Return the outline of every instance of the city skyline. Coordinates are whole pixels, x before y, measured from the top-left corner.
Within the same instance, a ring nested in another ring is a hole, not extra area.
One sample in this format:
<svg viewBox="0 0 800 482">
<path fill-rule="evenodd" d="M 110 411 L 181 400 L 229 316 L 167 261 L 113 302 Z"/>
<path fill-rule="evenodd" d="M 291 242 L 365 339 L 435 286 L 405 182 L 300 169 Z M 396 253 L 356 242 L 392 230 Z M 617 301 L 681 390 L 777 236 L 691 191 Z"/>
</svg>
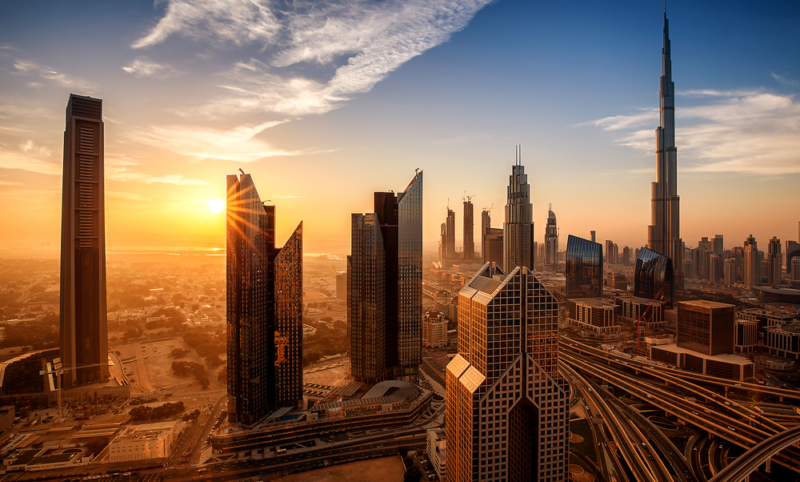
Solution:
<svg viewBox="0 0 800 482">
<path fill-rule="evenodd" d="M 658 5 L 546 6 L 540 11 L 510 2 L 463 4 L 446 15 L 441 5 L 387 4 L 359 15 L 344 8 L 322 12 L 345 26 L 382 25 L 387 28 L 368 37 L 388 53 L 396 52 L 405 28 L 430 28 L 431 37 L 360 85 L 344 84 L 357 78 L 347 61 L 385 59 L 336 29 L 313 45 L 299 35 L 299 12 L 289 12 L 285 18 L 252 14 L 232 27 L 242 38 L 225 37 L 221 22 L 231 11 L 197 12 L 197 17 L 178 17 L 178 3 L 97 8 L 72 20 L 99 23 L 100 28 L 70 41 L 54 42 L 65 13 L 57 4 L 46 3 L 9 7 L 0 43 L 0 112 L 0 202 L 24 197 L 29 205 L 25 216 L 5 211 L 2 220 L 14 237 L 0 237 L 0 255 L 12 257 L 32 247 L 35 256 L 58 256 L 61 140 L 58 113 L 68 92 L 104 98 L 106 117 L 107 244 L 110 253 L 131 246 L 167 247 L 224 246 L 223 214 L 210 212 L 208 201 L 225 198 L 217 180 L 239 166 L 266 178 L 265 197 L 286 206 L 277 228 L 279 238 L 293 230 L 288 221 L 325 204 L 325 215 L 306 219 L 307 252 L 347 253 L 350 212 L 367 212 L 370 204 L 340 187 L 354 181 L 375 192 L 391 187 L 391 180 L 419 167 L 428 171 L 423 245 L 427 256 L 435 253 L 444 206 L 465 192 L 475 193 L 475 208 L 504 205 L 504 179 L 511 161 L 510 144 L 523 144 L 536 223 L 545 226 L 548 203 L 553 201 L 562 233 L 586 237 L 591 229 L 623 246 L 645 246 L 650 183 L 653 179 L 652 130 L 659 123 L 653 107 L 658 84 L 661 14 Z M 760 8 L 742 3 L 726 5 L 720 22 L 721 5 L 694 6 L 669 4 L 676 80 L 677 145 L 681 152 L 682 237 L 690 248 L 702 236 L 725 235 L 726 248 L 740 245 L 751 232 L 759 241 L 796 239 L 791 207 L 797 205 L 796 131 L 797 105 L 797 33 L 786 27 L 800 15 L 797 6 L 776 3 Z M 247 110 L 246 98 L 226 112 L 218 101 L 225 92 L 254 92 L 280 83 L 298 91 L 261 90 L 257 110 Z M 511 32 L 502 27 L 508 18 L 530 18 L 530 32 Z M 489 65 L 508 77 L 473 72 L 497 52 L 504 52 Z M 297 57 L 300 46 L 308 46 L 315 58 Z M 84 58 L 73 57 L 77 47 L 94 53 Z M 625 207 L 627 215 L 596 218 Z M 317 173 L 308 183 L 303 174 L 310 168 Z M 304 28 L 319 27 L 313 14 Z M 437 14 L 449 21 L 433 25 Z M 715 24 L 709 33 L 697 27 Z M 318 104 L 291 104 L 298 99 Z M 212 104 L 221 110 L 208 116 Z"/>
</svg>

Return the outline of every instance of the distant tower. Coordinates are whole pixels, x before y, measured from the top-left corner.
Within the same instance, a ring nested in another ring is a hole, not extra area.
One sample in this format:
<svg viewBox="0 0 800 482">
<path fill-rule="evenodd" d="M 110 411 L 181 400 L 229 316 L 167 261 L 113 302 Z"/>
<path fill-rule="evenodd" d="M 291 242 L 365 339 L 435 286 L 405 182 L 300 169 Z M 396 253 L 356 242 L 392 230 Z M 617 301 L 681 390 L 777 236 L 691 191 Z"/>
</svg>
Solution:
<svg viewBox="0 0 800 482">
<path fill-rule="evenodd" d="M 549 207 L 548 219 L 546 227 L 545 238 L 545 265 L 558 265 L 558 231 L 556 217 L 552 209 L 552 203 Z"/>
<path fill-rule="evenodd" d="M 744 241 L 743 262 L 743 280 L 745 288 L 749 289 L 755 286 L 761 285 L 761 278 L 760 274 L 761 268 L 761 264 L 759 260 L 757 243 L 752 234 Z"/>
<path fill-rule="evenodd" d="M 447 210 L 446 225 L 446 248 L 445 252 L 446 258 L 451 260 L 455 258 L 455 213 L 448 206 Z"/>
<path fill-rule="evenodd" d="M 770 241 L 768 247 L 767 259 L 768 267 L 768 284 L 774 287 L 778 287 L 782 281 L 782 269 L 783 261 L 780 241 L 777 237 L 773 237 Z"/>
<path fill-rule="evenodd" d="M 464 218 L 463 235 L 463 258 L 466 260 L 472 260 L 474 257 L 474 232 L 473 209 L 473 205 L 469 196 L 466 196 L 463 202 L 464 213 L 463 214 Z"/>
<path fill-rule="evenodd" d="M 482 212 L 481 219 L 481 254 L 482 259 L 486 259 L 486 254 L 485 237 L 488 231 L 491 227 L 491 218 L 489 209 L 484 208 Z M 501 259 L 497 261 L 502 261 Z"/>
<path fill-rule="evenodd" d="M 264 206 L 250 175 L 227 175 L 227 215 L 226 238 L 227 268 L 227 314 L 228 406 L 229 418 L 233 423 L 253 424 L 271 411 L 285 406 L 303 406 L 302 343 L 303 288 L 302 237 L 302 221 L 281 249 L 275 247 L 275 206 Z"/>
<path fill-rule="evenodd" d="M 109 378 L 108 355 L 104 191 L 104 125 L 102 119 L 102 100 L 71 94 L 67 105 L 64 144 L 62 205 L 60 304 L 60 355 L 65 372 L 63 381 L 65 388 L 90 382 L 103 381 Z"/>
<path fill-rule="evenodd" d="M 509 185 L 507 189 L 507 202 L 505 211 L 503 268 L 510 273 L 516 266 L 525 266 L 532 271 L 535 257 L 534 248 L 534 236 L 533 207 L 530 200 L 530 186 L 527 181 L 527 176 L 524 172 L 524 168 L 521 164 L 521 150 L 518 145 L 515 164 L 512 168 L 512 173 L 509 177 Z"/>
<path fill-rule="evenodd" d="M 567 463 L 569 456 L 569 385 L 558 369 L 558 301 L 525 265 L 516 267 L 507 275 L 493 264 L 486 265 L 459 293 L 458 302 L 460 312 L 458 338 L 458 354 L 446 367 L 446 390 L 447 480 L 453 482 L 467 482 L 476 480 L 562 482 L 568 480 Z"/>
<path fill-rule="evenodd" d="M 671 52 L 667 18 L 665 11 L 664 20 L 662 58 L 662 75 L 660 79 L 660 125 L 656 130 L 656 182 L 652 183 L 651 196 L 651 215 L 652 223 L 648 228 L 648 249 L 671 259 L 676 272 L 676 287 L 683 287 L 683 250 L 680 229 L 679 197 L 677 193 L 677 149 L 675 143 L 674 85 L 671 70 Z"/>
</svg>

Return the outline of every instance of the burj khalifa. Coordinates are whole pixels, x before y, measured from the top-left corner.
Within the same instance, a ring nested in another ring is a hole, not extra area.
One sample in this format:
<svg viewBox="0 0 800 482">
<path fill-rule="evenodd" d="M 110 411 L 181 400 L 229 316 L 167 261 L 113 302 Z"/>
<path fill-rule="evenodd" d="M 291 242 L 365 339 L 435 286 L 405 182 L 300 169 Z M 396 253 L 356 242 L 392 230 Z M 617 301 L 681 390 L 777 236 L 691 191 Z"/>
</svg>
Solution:
<svg viewBox="0 0 800 482">
<path fill-rule="evenodd" d="M 665 10 L 664 19 L 662 59 L 662 75 L 660 79 L 660 126 L 655 130 L 656 138 L 656 182 L 651 183 L 651 224 L 648 228 L 648 248 L 671 259 L 676 275 L 678 285 L 682 286 L 683 274 L 683 247 L 680 235 L 680 199 L 677 193 L 677 149 L 675 145 L 675 129 L 674 84 L 672 80 L 670 43 L 667 18 Z"/>
</svg>

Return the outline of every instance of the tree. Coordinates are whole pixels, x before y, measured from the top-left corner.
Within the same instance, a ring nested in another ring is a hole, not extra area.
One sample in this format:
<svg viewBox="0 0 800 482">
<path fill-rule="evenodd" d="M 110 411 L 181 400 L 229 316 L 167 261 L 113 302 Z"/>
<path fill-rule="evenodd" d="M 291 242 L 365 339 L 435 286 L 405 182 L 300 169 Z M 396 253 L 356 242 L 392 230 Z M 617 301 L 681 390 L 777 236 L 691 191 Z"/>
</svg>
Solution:
<svg viewBox="0 0 800 482">
<path fill-rule="evenodd" d="M 177 359 L 185 357 L 188 353 L 187 351 L 181 348 L 173 348 L 170 353 L 170 356 Z"/>
<path fill-rule="evenodd" d="M 413 465 L 404 473 L 404 482 L 418 482 L 422 479 L 422 475 L 423 475 L 421 471 L 417 465 Z"/>
</svg>

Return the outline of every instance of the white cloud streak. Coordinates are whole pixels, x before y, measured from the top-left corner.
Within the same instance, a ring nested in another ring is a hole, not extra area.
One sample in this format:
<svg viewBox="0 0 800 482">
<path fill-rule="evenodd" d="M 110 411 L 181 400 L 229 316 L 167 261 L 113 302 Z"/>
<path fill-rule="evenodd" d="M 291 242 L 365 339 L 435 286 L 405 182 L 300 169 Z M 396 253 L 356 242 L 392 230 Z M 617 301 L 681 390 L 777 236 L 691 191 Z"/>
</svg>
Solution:
<svg viewBox="0 0 800 482">
<path fill-rule="evenodd" d="M 243 125 L 226 131 L 216 129 L 179 126 L 153 127 L 144 131 L 135 131 L 129 135 L 135 141 L 161 148 L 192 158 L 197 161 L 209 159 L 226 160 L 247 163 L 274 156 L 292 156 L 299 153 L 275 148 L 255 137 L 265 130 L 285 122 L 284 120 L 267 122 L 255 126 Z"/>
<path fill-rule="evenodd" d="M 120 68 L 125 71 L 139 78 L 146 77 L 164 78 L 176 75 L 178 74 L 172 67 L 151 61 L 143 57 L 139 57 L 126 66 Z"/>
<path fill-rule="evenodd" d="M 181 174 L 173 174 L 162 176 L 152 176 L 132 169 L 133 165 L 137 167 L 138 163 L 127 157 L 123 156 L 109 155 L 105 161 L 105 171 L 106 179 L 114 181 L 125 182 L 139 182 L 151 184 L 156 183 L 180 185 L 204 185 L 209 184 L 205 181 L 194 179 L 186 178 Z"/>
<path fill-rule="evenodd" d="M 771 74 L 772 78 L 781 84 L 786 86 L 795 87 L 800 86 L 800 81 L 788 78 L 784 75 L 778 74 L 772 71 Z"/>
<path fill-rule="evenodd" d="M 59 72 L 49 67 L 31 61 L 18 59 L 14 61 L 14 66 L 18 73 L 38 75 L 42 78 L 61 85 L 68 88 L 75 89 L 82 89 L 86 91 L 92 91 L 96 88 L 92 83 L 83 79 Z"/>
<path fill-rule="evenodd" d="M 776 175 L 800 173 L 800 107 L 792 95 L 781 95 L 758 90 L 719 91 L 715 90 L 698 90 L 682 93 L 697 97 L 706 102 L 694 106 L 676 109 L 676 142 L 679 154 L 680 172 L 729 172 L 764 175 Z M 653 129 L 640 130 L 649 123 L 654 129 L 658 123 L 657 110 L 654 118 L 652 113 L 614 116 L 588 122 L 582 125 L 593 125 L 618 134 L 616 143 L 649 153 L 653 152 L 655 140 Z"/>
</svg>

